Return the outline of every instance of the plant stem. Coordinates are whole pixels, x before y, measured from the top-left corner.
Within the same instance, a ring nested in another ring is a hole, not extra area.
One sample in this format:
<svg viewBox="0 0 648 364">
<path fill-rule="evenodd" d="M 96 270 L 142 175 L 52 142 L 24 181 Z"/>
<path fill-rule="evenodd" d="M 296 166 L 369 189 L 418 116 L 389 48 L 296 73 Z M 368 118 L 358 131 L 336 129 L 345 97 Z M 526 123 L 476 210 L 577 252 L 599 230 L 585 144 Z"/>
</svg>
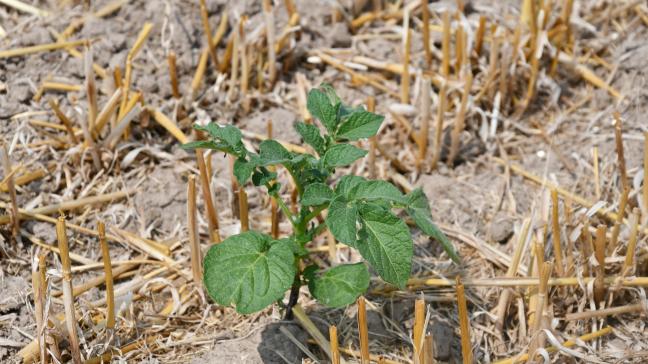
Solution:
<svg viewBox="0 0 648 364">
<path fill-rule="evenodd" d="M 299 271 L 295 277 L 293 284 L 291 288 L 289 299 L 288 303 L 286 307 L 286 311 L 284 319 L 287 320 L 293 320 L 292 308 L 297 304 L 299 296 L 299 292 L 301 285 L 301 281 L 299 277 Z"/>
</svg>

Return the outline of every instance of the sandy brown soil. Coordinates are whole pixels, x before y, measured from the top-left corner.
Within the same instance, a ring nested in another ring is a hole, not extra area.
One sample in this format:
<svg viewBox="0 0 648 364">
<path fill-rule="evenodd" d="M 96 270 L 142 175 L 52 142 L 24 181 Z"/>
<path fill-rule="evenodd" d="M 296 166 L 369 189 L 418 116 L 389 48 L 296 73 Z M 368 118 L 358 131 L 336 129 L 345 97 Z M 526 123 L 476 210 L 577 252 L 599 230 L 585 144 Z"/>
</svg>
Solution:
<svg viewBox="0 0 648 364">
<path fill-rule="evenodd" d="M 508 81 L 509 94 L 501 100 L 497 125 L 493 125 L 495 90 L 469 105 L 457 166 L 446 164 L 447 144 L 439 168 L 415 170 L 417 147 L 408 137 L 406 127 L 420 129 L 421 74 L 412 74 L 412 113 L 398 113 L 399 99 L 314 58 L 314 50 L 324 50 L 344 61 L 356 54 L 394 64 L 402 63 L 402 20 L 379 20 L 352 31 L 346 22 L 330 23 L 336 4 L 344 5 L 341 18 L 357 18 L 348 1 L 330 2 L 295 1 L 300 18 L 278 60 L 279 78 L 271 91 L 264 72 L 264 90 L 251 86 L 247 113 L 238 83 L 230 93 L 229 74 L 215 72 L 211 60 L 194 100 L 189 88 L 205 42 L 198 1 L 126 1 L 117 11 L 101 18 L 90 15 L 109 1 L 92 2 L 91 7 L 71 2 L 37 1 L 33 4 L 52 13 L 46 17 L 37 17 L 0 5 L 0 24 L 7 34 L 0 38 L 0 51 L 52 42 L 71 22 L 86 17 L 71 39 L 91 39 L 95 62 L 109 73 L 106 78 L 97 77 L 100 109 L 114 92 L 114 67 L 124 69 L 127 55 L 145 22 L 152 22 L 154 28 L 134 62 L 131 90 L 143 92 L 143 102 L 170 117 L 189 136 L 191 123 L 209 120 L 234 124 L 247 131 L 264 135 L 271 119 L 275 137 L 289 143 L 302 144 L 291 124 L 302 119 L 297 78 L 304 76 L 309 86 L 330 82 L 344 100 L 355 105 L 365 104 L 368 96 L 376 97 L 376 112 L 387 115 L 379 141 L 406 169 L 400 171 L 385 157 L 378 154 L 377 176 L 396 182 L 402 189 L 421 185 L 430 199 L 433 215 L 463 257 L 462 266 L 453 265 L 438 243 L 414 231 L 416 245 L 412 276 L 475 279 L 505 276 L 525 218 L 532 218 L 534 239 L 547 242 L 545 259 L 552 260 L 551 234 L 545 234 L 551 208 L 549 190 L 496 162 L 502 158 L 591 202 L 603 201 L 603 210 L 617 211 L 622 189 L 612 115 L 618 111 L 623 121 L 623 139 L 628 182 L 632 188 L 625 215 L 638 206 L 646 217 L 648 206 L 642 206 L 644 135 L 648 130 L 648 9 L 645 3 L 633 1 L 576 1 L 571 23 L 578 60 L 620 93 L 620 99 L 580 78 L 573 64 L 558 63 L 555 75 L 550 75 L 552 44 L 542 58 L 535 96 L 522 115 L 514 113 L 525 93 L 530 67 L 521 49 Z M 85 78 L 83 60 L 61 50 L 0 59 L 0 131 L 18 175 L 45 167 L 46 176 L 17 188 L 18 206 L 27 210 L 85 197 L 132 189 L 128 198 L 67 211 L 68 222 L 95 230 L 97 220 L 169 247 L 171 259 L 180 263 L 177 272 L 168 270 L 156 276 L 157 291 L 142 285 L 117 298 L 123 305 L 113 337 L 91 317 L 103 314 L 103 305 L 92 305 L 104 297 L 103 284 L 76 297 L 84 336 L 81 350 L 86 359 L 145 338 L 149 344 L 114 358 L 119 361 L 160 363 L 293 362 L 325 360 L 325 354 L 298 325 L 282 322 L 278 306 L 244 317 L 211 303 L 198 287 L 188 283 L 189 272 L 186 220 L 186 183 L 188 175 L 198 173 L 194 155 L 180 149 L 178 142 L 145 111 L 136 117 L 127 136 L 112 149 L 101 146 L 102 172 L 95 171 L 90 153 L 82 144 L 70 145 L 65 131 L 39 125 L 38 121 L 60 124 L 47 102 L 55 98 L 78 129 L 87 112 L 86 92 L 46 91 L 40 101 L 34 98 L 44 81 L 83 85 Z M 371 352 L 402 363 L 411 359 L 414 300 L 422 296 L 429 305 L 428 332 L 434 337 L 435 357 L 440 362 L 462 362 L 454 288 L 418 287 L 386 295 L 377 280 L 368 296 Z M 21 222 L 22 235 L 12 237 L 10 224 L 0 225 L 0 362 L 20 362 L 18 352 L 36 336 L 31 279 L 34 258 L 47 251 L 32 241 L 57 244 L 53 223 L 27 218 Z M 590 310 L 591 288 L 582 285 L 551 291 L 547 329 L 560 343 L 609 325 L 613 333 L 551 356 L 555 362 L 646 362 L 647 356 L 645 313 L 626 314 L 599 320 L 564 321 L 566 314 Z M 529 310 L 527 289 L 515 289 L 503 330 L 496 329 L 494 311 L 503 288 L 490 286 L 467 288 L 475 362 L 495 362 L 529 349 L 531 329 L 520 325 L 519 307 Z M 499 25 L 503 42 L 498 64 L 505 61 L 520 14 L 519 2 L 467 1 L 461 19 L 469 25 L 471 43 L 480 15 Z M 252 53 L 263 43 L 261 1 L 206 1 L 213 32 L 226 12 L 229 16 L 228 35 L 247 14 L 245 29 Z M 341 346 L 358 350 L 357 307 L 333 310 L 317 305 L 304 288 L 301 303 L 324 334 L 332 323 L 338 326 Z M 212 154 L 212 187 L 224 237 L 238 232 L 241 226 L 233 213 L 229 160 L 220 154 Z M 561 197 L 563 250 L 576 241 L 589 207 Z M 269 231 L 269 206 L 263 192 L 248 186 L 252 229 Z M 102 262 L 97 238 L 76 232 L 70 234 L 71 251 L 93 262 Z M 419 11 L 410 19 L 412 67 L 425 68 Z M 487 82 L 491 41 L 485 41 L 481 55 L 472 62 L 475 79 L 473 98 Z M 367 74 L 398 94 L 401 77 L 388 71 L 367 68 L 352 62 L 360 74 Z M 443 141 L 448 143 L 461 97 L 461 86 L 450 89 Z M 646 301 L 644 288 L 622 288 L 613 294 L 612 307 Z M 608 274 L 619 274 L 631 228 L 622 224 L 617 255 L 608 257 Z M 123 240 L 110 243 L 113 262 L 146 257 Z M 648 276 L 648 246 L 643 232 L 637 242 L 635 276 Z M 173 99 L 166 59 L 169 50 L 175 51 L 182 99 Z M 49 293 L 60 290 L 59 256 L 48 254 Z M 425 166 L 432 158 L 439 87 L 432 87 L 430 146 Z M 455 1 L 430 2 L 433 23 L 440 24 L 442 11 L 456 11 Z M 161 266 L 146 263 L 115 283 L 123 286 Z M 275 1 L 276 34 L 282 33 L 289 19 L 283 1 Z M 433 30 L 433 74 L 438 74 L 442 34 Z M 74 275 L 75 286 L 104 273 L 97 266 Z M 601 196 L 596 194 L 592 151 L 597 147 Z M 340 247 L 336 259 L 341 262 L 358 261 L 360 256 Z M 369 174 L 369 164 L 363 160 L 342 173 Z M 167 316 L 157 314 L 176 294 L 183 298 Z M 278 327 L 283 326 L 314 355 L 314 359 L 294 344 Z M 524 254 L 519 274 L 524 276 L 531 260 L 530 247 Z M 0 192 L 3 214 L 9 214 L 9 193 Z M 63 311 L 60 299 L 50 301 L 53 315 Z M 201 212 L 200 223 L 205 251 L 207 224 Z M 576 247 L 571 252 L 577 264 L 586 261 Z M 612 221 L 593 216 L 591 226 Z M 551 19 L 559 17 L 562 2 L 558 2 Z M 218 56 L 225 54 L 225 41 L 219 42 Z M 290 234 L 290 226 L 284 220 L 281 233 Z M 584 276 L 580 264 L 570 276 Z M 328 263 L 328 254 L 320 253 L 317 259 Z M 281 193 L 289 200 L 289 183 Z M 326 246 L 321 238 L 313 246 Z M 248 137 L 251 147 L 259 141 Z"/>
</svg>

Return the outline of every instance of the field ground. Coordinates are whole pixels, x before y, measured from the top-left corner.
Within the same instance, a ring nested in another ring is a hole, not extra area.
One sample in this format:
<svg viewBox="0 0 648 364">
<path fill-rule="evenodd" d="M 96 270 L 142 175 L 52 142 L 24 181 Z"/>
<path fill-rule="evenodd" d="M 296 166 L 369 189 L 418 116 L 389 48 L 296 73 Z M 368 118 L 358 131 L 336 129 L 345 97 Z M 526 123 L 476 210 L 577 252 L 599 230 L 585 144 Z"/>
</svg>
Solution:
<svg viewBox="0 0 648 364">
<path fill-rule="evenodd" d="M 409 289 L 395 292 L 375 278 L 366 297 L 370 352 L 388 362 L 411 363 L 415 299 L 422 299 L 427 303 L 426 329 L 435 362 L 462 362 L 462 347 L 454 279 L 459 275 L 466 286 L 471 348 L 475 362 L 497 362 L 535 349 L 552 362 L 642 363 L 648 361 L 646 315 L 648 186 L 642 182 L 648 168 L 648 8 L 645 1 L 437 1 L 429 3 L 429 35 L 419 1 L 273 1 L 270 17 L 264 15 L 262 1 L 206 1 L 217 64 L 207 46 L 199 1 L 22 1 L 34 5 L 20 10 L 13 1 L 0 1 L 0 132 L 8 158 L 3 162 L 0 198 L 0 362 L 30 361 L 38 357 L 37 330 L 31 273 L 41 255 L 46 254 L 48 311 L 55 321 L 62 320 L 61 275 L 54 221 L 60 209 L 67 217 L 75 289 L 82 288 L 75 301 L 83 358 L 147 363 L 310 362 L 330 360 L 299 323 L 281 321 L 284 313 L 277 305 L 246 317 L 212 303 L 192 280 L 186 216 L 188 175 L 199 175 L 195 154 L 180 149 L 179 142 L 195 138 L 190 125 L 210 120 L 238 125 L 253 149 L 266 135 L 270 121 L 274 137 L 296 148 L 304 147 L 292 123 L 309 118 L 304 101 L 307 90 L 324 82 L 332 84 L 344 101 L 359 106 L 375 99 L 375 111 L 387 117 L 373 147 L 365 140 L 359 145 L 374 152 L 376 161 L 366 158 L 336 176 L 352 173 L 390 180 L 405 191 L 420 185 L 429 197 L 433 216 L 462 256 L 462 265 L 453 264 L 437 242 L 415 232 L 415 256 Z M 299 304 L 326 337 L 329 325 L 337 325 L 344 360 L 360 362 L 356 305 L 334 310 L 318 305 L 303 288 Z M 223 238 L 240 231 L 229 159 L 215 153 L 207 155 L 212 191 Z M 102 255 L 95 231 L 100 220 L 107 225 L 119 316 L 114 330 L 105 329 L 105 291 Z M 252 228 L 268 232 L 271 224 L 268 198 L 253 186 L 246 186 Z M 358 254 L 339 244 L 332 251 L 324 235 L 312 245 L 313 259 L 324 265 L 361 260 Z M 536 321 L 538 262 L 554 261 L 545 307 Z M 51 329 L 65 359 L 69 358 L 69 344 L 62 325 Z M 198 206 L 203 251 L 210 245 L 201 193 Z M 175 53 L 179 97 L 174 97 L 168 57 Z M 106 115 L 104 130 L 88 124 L 89 114 Z M 15 186 L 20 224 L 13 224 L 11 184 Z M 290 201 L 291 190 L 285 170 L 280 172 L 285 200 Z M 14 55 L 7 51 L 48 44 L 54 47 Z M 96 111 L 86 86 L 96 79 Z M 88 67 L 88 52 L 78 40 L 89 41 L 94 67 Z M 270 33 L 277 60 L 269 62 Z M 283 236 L 291 233 L 285 218 L 279 226 Z"/>
</svg>

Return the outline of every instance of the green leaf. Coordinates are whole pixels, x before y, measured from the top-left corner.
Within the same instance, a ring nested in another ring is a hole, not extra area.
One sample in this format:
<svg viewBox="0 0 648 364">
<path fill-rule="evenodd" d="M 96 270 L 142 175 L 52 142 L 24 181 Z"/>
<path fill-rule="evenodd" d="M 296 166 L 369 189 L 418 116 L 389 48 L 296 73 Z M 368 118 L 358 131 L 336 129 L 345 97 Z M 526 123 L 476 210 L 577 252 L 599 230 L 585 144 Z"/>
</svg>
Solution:
<svg viewBox="0 0 648 364">
<path fill-rule="evenodd" d="M 360 209 L 359 213 L 362 226 L 359 233 L 360 240 L 356 247 L 360 253 L 385 281 L 395 285 L 402 289 L 404 288 L 410 275 L 413 252 L 413 244 L 408 227 L 404 222 L 388 210 L 374 204 L 364 204 Z"/>
<path fill-rule="evenodd" d="M 348 140 L 357 140 L 363 138 L 368 138 L 376 135 L 380 126 L 384 119 L 384 117 L 364 110 L 360 110 L 353 113 L 341 124 L 337 132 L 336 137 L 337 140 L 345 139 Z"/>
<path fill-rule="evenodd" d="M 312 124 L 307 124 L 302 122 L 298 122 L 294 125 L 296 130 L 301 136 L 306 143 L 313 147 L 316 152 L 320 155 L 324 155 L 326 143 L 324 139 L 321 135 L 318 127 Z"/>
<path fill-rule="evenodd" d="M 336 186 L 335 194 L 343 196 L 347 199 L 351 199 L 350 193 L 356 186 L 366 181 L 366 179 L 362 177 L 353 175 L 346 175 L 341 177 L 339 181 Z"/>
<path fill-rule="evenodd" d="M 206 143 L 202 144 L 205 148 L 214 149 L 238 156 L 239 157 L 244 157 L 247 152 L 242 142 L 242 134 L 239 129 L 231 125 L 221 126 L 215 123 L 210 123 L 204 126 L 194 124 L 194 129 L 208 133 L 213 140 L 209 141 L 211 144 Z M 190 144 L 186 147 L 195 148 L 197 142 L 187 144 Z"/>
<path fill-rule="evenodd" d="M 265 140 L 259 144 L 259 155 L 261 163 L 266 166 L 286 163 L 292 159 L 293 155 L 287 150 L 278 142 L 274 140 Z"/>
<path fill-rule="evenodd" d="M 267 168 L 263 167 L 261 168 L 255 169 L 252 175 L 252 181 L 255 186 L 261 186 L 265 185 L 275 179 L 277 176 L 276 172 L 270 172 Z M 275 184 L 276 187 L 279 184 Z"/>
<path fill-rule="evenodd" d="M 195 141 L 186 143 L 181 145 L 181 148 L 188 150 L 191 149 L 199 149 L 197 148 L 206 149 L 214 149 L 218 150 L 220 146 L 216 143 L 212 141 L 202 140 L 199 141 Z"/>
<path fill-rule="evenodd" d="M 373 180 L 371 181 L 364 181 L 358 184 L 350 191 L 349 196 L 350 199 L 363 199 L 369 201 L 389 201 L 404 204 L 408 202 L 404 195 L 392 184 L 386 181 L 378 180 Z"/>
<path fill-rule="evenodd" d="M 211 122 L 204 126 L 196 124 L 194 125 L 194 129 L 201 131 L 204 131 L 210 134 L 211 138 L 220 139 L 224 142 L 230 145 L 236 145 L 242 141 L 242 134 L 240 130 L 236 127 L 232 125 L 226 125 L 222 127 L 216 123 Z"/>
<path fill-rule="evenodd" d="M 319 88 L 325 93 L 328 98 L 330 103 L 333 105 L 341 104 L 341 100 L 336 93 L 334 89 L 330 84 L 326 83 L 322 83 Z"/>
<path fill-rule="evenodd" d="M 211 247 L 204 260 L 204 281 L 207 291 L 214 301 L 222 305 L 235 305 L 238 313 L 247 314 L 261 310 L 284 296 L 285 291 L 291 287 L 295 276 L 294 256 L 289 244 L 283 241 L 273 241 L 270 236 L 255 232 L 247 232 L 227 238 L 221 243 Z"/>
<path fill-rule="evenodd" d="M 310 280 L 308 284 L 310 292 L 319 302 L 329 307 L 342 307 L 354 303 L 359 296 L 366 291 L 369 285 L 370 276 L 366 266 L 363 262 L 355 264 L 340 265 L 330 269 L 321 276 Z"/>
<path fill-rule="evenodd" d="M 335 167 L 341 167 L 346 166 L 351 164 L 355 161 L 363 157 L 367 154 L 367 151 L 361 149 L 349 144 L 337 144 L 328 149 L 323 158 L 323 162 L 325 166 L 330 168 Z"/>
<path fill-rule="evenodd" d="M 337 240 L 343 243 L 353 246 L 357 240 L 356 235 L 356 222 L 358 215 L 358 209 L 356 204 L 352 202 L 348 202 L 343 196 L 337 196 L 329 205 L 328 213 L 325 221 L 330 231 Z"/>
<path fill-rule="evenodd" d="M 239 185 L 244 185 L 251 176 L 253 171 L 257 164 L 251 161 L 248 161 L 242 158 L 239 158 L 235 160 L 233 168 L 233 172 L 238 181 Z"/>
<path fill-rule="evenodd" d="M 334 195 L 333 191 L 326 184 L 322 183 L 312 183 L 314 184 L 307 185 L 303 193 L 301 200 L 301 204 L 304 206 L 315 206 L 324 204 L 329 202 L 333 199 Z"/>
<path fill-rule="evenodd" d="M 340 106 L 332 103 L 328 95 L 324 92 L 318 89 L 313 89 L 308 93 L 307 100 L 307 108 L 312 115 L 321 121 L 321 122 L 330 134 L 334 134 L 337 126 L 337 111 Z"/>
<path fill-rule="evenodd" d="M 407 194 L 408 202 L 408 207 L 405 209 L 408 214 L 414 221 L 416 225 L 420 228 L 422 232 L 438 241 L 449 256 L 455 263 L 460 264 L 461 260 L 454 247 L 452 244 L 442 231 L 433 223 L 429 204 L 426 196 L 420 187 Z"/>
</svg>

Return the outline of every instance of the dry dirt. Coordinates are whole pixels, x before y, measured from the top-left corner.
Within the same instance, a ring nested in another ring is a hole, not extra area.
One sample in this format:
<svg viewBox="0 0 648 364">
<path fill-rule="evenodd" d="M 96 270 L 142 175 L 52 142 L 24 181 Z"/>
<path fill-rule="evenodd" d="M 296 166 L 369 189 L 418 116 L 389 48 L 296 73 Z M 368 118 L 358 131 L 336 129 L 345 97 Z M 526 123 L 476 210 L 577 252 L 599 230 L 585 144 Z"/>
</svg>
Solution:
<svg viewBox="0 0 648 364">
<path fill-rule="evenodd" d="M 576 18 L 572 22 L 577 51 L 589 68 L 622 94 L 622 101 L 583 80 L 571 66 L 560 64 L 554 77 L 547 74 L 551 61 L 544 58 L 535 99 L 520 118 L 504 107 L 494 134 L 489 131 L 492 108 L 489 100 L 470 106 L 457 166 L 441 163 L 435 171 L 413 169 L 417 147 L 405 135 L 402 125 L 391 112 L 399 100 L 326 64 L 309 62 L 309 51 L 324 48 L 341 57 L 356 53 L 399 65 L 402 59 L 401 22 L 379 20 L 354 33 L 345 22 L 330 24 L 333 6 L 344 5 L 343 17 L 355 18 L 348 1 L 331 2 L 295 1 L 301 21 L 279 63 L 280 76 L 272 91 L 250 91 L 251 110 L 246 113 L 240 100 L 228 98 L 229 74 L 216 74 L 210 61 L 199 93 L 193 101 L 187 95 L 205 40 L 197 1 L 128 1 L 116 12 L 100 19 L 89 15 L 72 39 L 91 39 L 95 62 L 110 72 L 105 79 L 97 78 L 100 108 L 114 91 L 113 71 L 117 65 L 124 71 L 126 57 L 145 21 L 154 23 L 152 32 L 133 65 L 132 90 L 142 91 L 145 102 L 174 119 L 188 136 L 191 122 L 209 120 L 234 124 L 250 132 L 264 134 L 271 119 L 275 137 L 289 143 L 302 144 L 291 124 L 300 119 L 296 74 L 304 75 L 309 85 L 331 82 L 344 100 L 355 105 L 364 104 L 368 96 L 376 96 L 376 112 L 387 115 L 381 141 L 409 170 L 398 172 L 383 155 L 378 157 L 378 177 L 396 181 L 399 174 L 409 185 L 422 187 L 430 200 L 432 212 L 464 259 L 463 266 L 454 266 L 436 242 L 415 232 L 414 276 L 485 278 L 504 276 L 508 267 L 492 255 L 493 249 L 511 257 L 523 219 L 534 217 L 534 232 L 541 237 L 550 206 L 549 191 L 498 164 L 494 158 L 503 158 L 595 203 L 592 149 L 598 147 L 601 199 L 612 212 L 618 209 L 620 181 L 612 113 L 618 110 L 623 120 L 623 138 L 628 178 L 633 189 L 627 211 L 640 206 L 644 156 L 644 133 L 648 131 L 648 32 L 646 3 L 626 1 L 574 1 Z M 45 140 L 68 141 L 66 132 L 36 125 L 33 120 L 60 123 L 46 101 L 55 98 L 77 127 L 86 114 L 86 92 L 46 92 L 38 102 L 33 98 L 45 80 L 82 85 L 85 79 L 83 61 L 62 50 L 0 59 L 0 131 L 14 166 L 24 166 L 22 172 L 52 167 L 45 177 L 18 188 L 18 205 L 28 210 L 54 203 L 135 188 L 129 198 L 66 212 L 69 222 L 95 230 L 97 220 L 170 247 L 173 260 L 186 262 L 182 268 L 188 273 L 189 250 L 186 238 L 186 176 L 197 172 L 194 156 L 180 149 L 178 142 L 149 116 L 141 116 L 131 125 L 130 136 L 113 150 L 102 150 L 103 173 L 94 172 L 90 155 L 79 145 L 38 144 Z M 146 296 L 144 300 L 128 302 L 121 313 L 113 344 L 120 347 L 138 339 L 160 335 L 155 344 L 116 357 L 129 362 L 172 363 L 287 363 L 313 361 L 278 328 L 284 326 L 321 361 L 325 355 L 296 324 L 283 322 L 277 306 L 244 318 L 229 308 L 218 307 L 198 292 L 182 303 L 171 316 L 155 316 L 178 287 L 197 292 L 182 275 L 165 274 L 161 282 L 170 286 L 161 291 L 133 290 Z M 431 307 L 428 330 L 435 338 L 435 355 L 440 362 L 461 362 L 457 309 L 452 288 L 428 287 L 387 295 L 380 291 L 368 296 L 371 352 L 404 363 L 410 358 L 414 299 L 423 296 Z M 20 224 L 23 235 L 12 239 L 9 225 L 0 226 L 0 362 L 19 362 L 18 351 L 33 339 L 36 331 L 30 273 L 35 256 L 46 251 L 31 242 L 29 235 L 53 245 L 56 241 L 52 223 L 27 219 Z M 562 341 L 588 333 L 605 324 L 614 327 L 614 333 L 598 341 L 580 344 L 575 353 L 553 354 L 554 362 L 645 362 L 648 332 L 644 315 L 628 314 L 595 322 L 567 322 L 561 319 L 568 313 L 584 309 L 587 295 L 582 286 L 553 292 L 551 332 Z M 525 290 L 517 290 L 503 332 L 494 327 L 491 315 L 503 290 L 494 286 L 468 289 L 473 349 L 476 362 L 489 362 L 510 357 L 528 349 L 529 340 L 519 327 L 517 302 L 524 302 Z M 51 16 L 40 18 L 0 5 L 0 25 L 8 34 L 0 35 L 0 50 L 50 43 L 73 21 L 109 2 L 103 0 L 91 3 L 34 1 L 34 5 L 51 11 Z M 338 325 L 341 346 L 358 349 L 355 306 L 330 311 L 311 300 L 304 288 L 302 304 L 325 335 L 330 324 Z M 240 226 L 232 211 L 229 159 L 218 153 L 212 155 L 212 187 L 224 237 L 239 232 Z M 213 32 L 225 11 L 229 16 L 229 29 L 237 27 L 240 15 L 248 15 L 245 29 L 250 37 L 263 23 L 260 1 L 206 1 Z M 104 297 L 104 286 L 96 287 L 77 297 L 86 336 L 81 352 L 88 358 L 104 352 L 103 328 L 92 324 L 91 315 L 103 312 L 89 304 Z M 463 19 L 475 25 L 481 14 L 513 33 L 520 11 L 518 2 L 467 1 Z M 250 187 L 248 191 L 252 228 L 269 231 L 269 215 L 264 194 Z M 102 261 L 96 238 L 75 232 L 71 237 L 71 251 L 95 262 Z M 184 98 L 173 100 L 166 60 L 169 49 L 177 54 L 178 78 Z M 523 98 L 530 66 L 521 61 L 512 79 L 516 102 Z M 644 234 L 639 235 L 636 276 L 648 276 L 648 248 Z M 612 305 L 618 306 L 647 300 L 643 288 L 621 290 Z M 124 242 L 111 244 L 113 262 L 139 258 L 141 254 Z M 574 235 L 587 209 L 571 201 L 571 221 L 562 228 L 565 235 Z M 417 30 L 412 37 L 412 65 L 424 67 L 421 33 Z M 47 255 L 52 291 L 60 291 L 58 255 Z M 455 89 L 445 119 L 447 144 L 461 92 Z M 433 19 L 439 25 L 441 11 L 457 8 L 454 1 L 430 2 Z M 274 2 L 278 35 L 289 19 L 282 1 Z M 370 72 L 398 91 L 399 78 L 388 72 Z M 79 285 L 104 272 L 95 269 L 75 274 L 74 283 Z M 412 75 L 412 104 L 418 107 L 420 75 Z M 357 255 L 341 248 L 336 259 L 344 262 L 359 260 Z M 488 66 L 489 42 L 475 68 L 484 71 Z M 363 160 L 346 173 L 368 174 L 368 165 Z M 405 116 L 415 130 L 421 126 L 420 112 Z M 139 278 L 159 265 L 141 266 L 133 275 Z M 435 121 L 439 89 L 433 89 L 432 116 Z M 441 49 L 440 32 L 431 34 L 437 52 Z M 619 241 L 626 243 L 630 229 L 623 225 Z M 431 157 L 436 130 L 432 125 L 429 135 Z M 59 300 L 51 302 L 53 313 L 63 312 Z M 0 201 L 8 207 L 9 194 L 1 192 Z M 200 215 L 200 231 L 206 232 L 206 220 Z M 281 233 L 288 234 L 291 228 L 284 220 Z M 527 267 L 531 258 L 526 252 L 521 263 Z M 225 42 L 220 41 L 219 57 L 225 52 Z M 611 263 L 618 264 L 623 257 L 611 257 Z M 547 259 L 554 253 L 547 243 Z M 420 30 L 418 18 L 410 24 Z M 592 226 L 606 220 L 592 219 Z M 127 284 L 132 276 L 116 283 Z M 291 190 L 283 188 L 287 200 Z M 329 261 L 324 253 L 317 259 Z"/>
</svg>

